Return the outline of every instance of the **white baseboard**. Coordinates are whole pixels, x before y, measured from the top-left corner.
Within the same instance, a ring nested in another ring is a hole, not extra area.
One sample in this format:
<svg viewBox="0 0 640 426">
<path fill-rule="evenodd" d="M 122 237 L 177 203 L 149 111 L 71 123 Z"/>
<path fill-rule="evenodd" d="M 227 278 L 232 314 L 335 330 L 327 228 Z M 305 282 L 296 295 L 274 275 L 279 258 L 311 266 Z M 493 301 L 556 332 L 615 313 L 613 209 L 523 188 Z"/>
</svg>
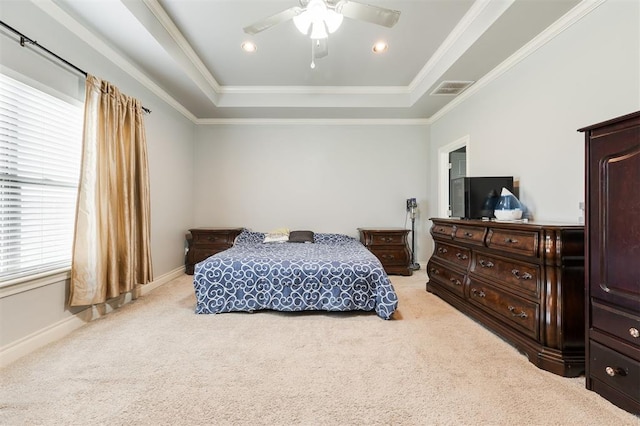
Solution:
<svg viewBox="0 0 640 426">
<path fill-rule="evenodd" d="M 0 348 L 0 368 L 3 368 L 20 358 L 48 344 L 56 341 L 62 338 L 90 322 L 103 316 L 114 310 L 113 307 L 119 307 L 129 302 L 133 299 L 132 295 L 129 293 L 120 297 L 97 306 L 92 306 L 66 318 Z M 139 296 L 144 296 L 164 284 L 184 274 L 184 265 L 172 271 L 161 276 L 146 285 L 142 285 L 134 290 Z"/>
</svg>

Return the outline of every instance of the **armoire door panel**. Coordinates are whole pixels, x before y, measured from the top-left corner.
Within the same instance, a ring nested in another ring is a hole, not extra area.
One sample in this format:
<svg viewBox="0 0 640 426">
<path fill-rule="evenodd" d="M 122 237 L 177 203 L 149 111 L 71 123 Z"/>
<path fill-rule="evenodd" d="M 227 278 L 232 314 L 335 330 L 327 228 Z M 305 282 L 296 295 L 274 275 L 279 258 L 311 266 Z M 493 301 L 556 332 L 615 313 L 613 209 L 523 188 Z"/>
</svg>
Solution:
<svg viewBox="0 0 640 426">
<path fill-rule="evenodd" d="M 629 218 L 640 218 L 640 201 L 631 195 L 639 191 L 638 184 L 640 180 L 640 144 L 630 147 L 628 143 L 631 132 L 638 132 L 638 128 L 632 128 L 615 134 L 611 134 L 602 139 L 598 138 L 593 140 L 591 162 L 592 170 L 598 170 L 591 177 L 591 198 L 599 201 L 600 209 L 591 217 L 590 225 L 602 231 L 591 236 L 592 296 L 632 308 L 640 303 L 640 294 L 637 281 L 640 274 L 640 220 L 629 220 Z"/>
</svg>

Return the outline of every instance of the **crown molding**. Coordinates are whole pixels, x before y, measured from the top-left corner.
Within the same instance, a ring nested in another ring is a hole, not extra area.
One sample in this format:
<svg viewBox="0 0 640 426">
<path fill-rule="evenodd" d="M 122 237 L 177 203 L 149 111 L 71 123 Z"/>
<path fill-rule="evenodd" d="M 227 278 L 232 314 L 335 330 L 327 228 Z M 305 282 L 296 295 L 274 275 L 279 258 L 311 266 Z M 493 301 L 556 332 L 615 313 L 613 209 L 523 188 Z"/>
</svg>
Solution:
<svg viewBox="0 0 640 426">
<path fill-rule="evenodd" d="M 213 88 L 216 92 L 220 92 L 221 86 L 210 73 L 208 69 L 200 59 L 189 43 L 162 7 L 157 0 L 142 0 L 145 4 L 175 41 L 180 48 L 201 74 Z"/>
<path fill-rule="evenodd" d="M 488 73 L 446 105 L 430 117 L 430 122 L 434 123 L 461 104 L 523 60 L 586 16 L 608 0 L 583 0 L 559 19 L 524 46 Z"/>
<path fill-rule="evenodd" d="M 222 118 L 218 119 L 200 119 L 196 120 L 196 124 L 201 125 L 239 125 L 243 126 L 248 125 L 330 125 L 338 126 L 359 125 L 386 125 L 384 126 L 395 125 L 409 126 L 412 125 L 426 125 L 430 124 L 430 119 L 229 119 Z"/>
<path fill-rule="evenodd" d="M 495 1 L 489 0 L 477 0 L 467 12 L 425 65 L 418 73 L 407 88 L 411 95 L 411 104 L 417 102 L 441 77 L 464 53 L 516 0 Z"/>
<path fill-rule="evenodd" d="M 220 91 L 220 86 L 180 31 L 157 0 L 145 0 L 141 1 L 120 0 L 123 4 L 146 30 L 162 47 L 165 51 L 188 76 L 192 81 L 213 104 L 217 104 Z"/>
<path fill-rule="evenodd" d="M 221 93 L 228 94 L 269 94 L 273 95 L 286 94 L 304 95 L 309 94 L 351 95 L 355 94 L 360 95 L 366 95 L 370 94 L 379 95 L 405 95 L 410 94 L 409 86 L 221 86 Z"/>
<path fill-rule="evenodd" d="M 373 87 L 369 86 L 328 86 L 220 86 L 166 13 L 157 0 L 145 0 L 141 3 L 128 0 L 120 0 L 187 73 L 212 102 L 215 106 L 255 106 L 266 107 L 273 106 L 314 107 L 331 106 L 329 102 L 339 102 L 339 106 L 378 107 L 407 107 L 413 105 L 446 69 L 446 63 L 453 61 L 503 13 L 514 0 L 499 2 L 488 0 L 477 0 L 454 30 L 408 86 Z M 608 0 L 584 0 L 535 38 L 459 95 L 428 119 L 199 119 L 121 54 L 59 7 L 53 0 L 30 0 L 38 7 L 173 108 L 195 124 L 213 125 L 228 124 L 234 125 L 295 124 L 375 125 L 421 125 L 433 123 L 575 23 Z M 169 48 L 161 42 L 170 41 Z M 153 22 L 144 24 L 151 18 Z"/>
<path fill-rule="evenodd" d="M 188 110 L 158 85 L 148 76 L 134 65 L 125 57 L 110 46 L 99 37 L 67 13 L 51 0 L 40 0 L 36 1 L 32 0 L 32 3 L 82 40 L 89 46 L 94 49 L 148 89 L 169 105 L 188 119 L 195 123 L 196 117 Z"/>
</svg>

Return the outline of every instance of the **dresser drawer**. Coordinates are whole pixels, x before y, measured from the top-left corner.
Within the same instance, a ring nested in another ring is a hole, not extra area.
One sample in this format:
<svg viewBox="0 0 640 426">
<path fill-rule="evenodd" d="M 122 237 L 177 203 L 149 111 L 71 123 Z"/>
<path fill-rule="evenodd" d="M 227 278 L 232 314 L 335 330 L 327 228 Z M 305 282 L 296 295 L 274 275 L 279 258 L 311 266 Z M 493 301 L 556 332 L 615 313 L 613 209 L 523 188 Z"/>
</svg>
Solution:
<svg viewBox="0 0 640 426">
<path fill-rule="evenodd" d="M 464 274 L 456 272 L 433 261 L 429 261 L 427 268 L 427 272 L 430 280 L 435 281 L 442 284 L 449 290 L 464 298 Z"/>
<path fill-rule="evenodd" d="M 380 261 L 384 266 L 406 266 L 410 261 L 409 255 L 408 251 L 404 250 L 404 245 L 399 249 L 387 249 L 378 247 L 370 248 L 372 252 Z"/>
<path fill-rule="evenodd" d="M 591 311 L 591 327 L 612 335 L 639 348 L 640 348 L 640 317 L 632 314 L 615 309 L 603 304 L 598 303 L 596 300 L 592 300 Z"/>
<path fill-rule="evenodd" d="M 488 231 L 487 238 L 487 247 L 494 249 L 523 255 L 533 257 L 538 257 L 538 246 L 539 234 L 536 232 L 506 230 L 495 228 L 493 228 Z"/>
<path fill-rule="evenodd" d="M 470 249 L 455 246 L 439 242 L 436 242 L 435 245 L 434 255 L 439 258 L 448 261 L 457 265 L 461 267 L 462 269 L 467 270 L 470 262 L 471 254 Z"/>
<path fill-rule="evenodd" d="M 432 235 L 440 237 L 446 237 L 450 239 L 453 238 L 454 233 L 455 231 L 455 227 L 451 225 L 436 224 L 434 223 L 431 228 L 431 231 Z"/>
<path fill-rule="evenodd" d="M 509 287 L 520 294 L 538 299 L 540 292 L 540 270 L 538 265 L 508 260 L 496 256 L 492 256 L 476 252 L 474 260 L 470 272 L 480 275 Z"/>
<path fill-rule="evenodd" d="M 510 325 L 515 327 L 530 337 L 537 339 L 539 332 L 539 315 L 540 311 L 539 304 L 529 301 L 487 284 L 475 280 L 470 277 L 469 292 L 469 301 L 474 304 L 481 307 L 497 318 Z"/>
<path fill-rule="evenodd" d="M 590 373 L 591 377 L 598 379 L 607 385 L 629 396 L 637 401 L 640 400 L 640 362 L 625 356 L 603 345 L 591 340 L 589 343 L 590 351 Z"/>
<path fill-rule="evenodd" d="M 454 240 L 459 240 L 469 244 L 471 244 L 483 246 L 486 233 L 486 228 L 482 227 L 478 227 L 458 226 L 455 231 Z"/>
</svg>

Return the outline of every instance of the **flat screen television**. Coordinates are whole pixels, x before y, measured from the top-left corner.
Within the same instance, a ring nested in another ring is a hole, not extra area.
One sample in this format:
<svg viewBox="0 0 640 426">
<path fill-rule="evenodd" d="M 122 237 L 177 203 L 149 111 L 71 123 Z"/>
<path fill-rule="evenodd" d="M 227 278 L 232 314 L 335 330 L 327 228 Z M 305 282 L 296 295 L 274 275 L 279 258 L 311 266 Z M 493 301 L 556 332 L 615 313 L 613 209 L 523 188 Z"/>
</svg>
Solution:
<svg viewBox="0 0 640 426">
<path fill-rule="evenodd" d="M 452 180 L 450 189 L 451 217 L 455 217 L 465 219 L 474 219 L 493 218 L 495 217 L 493 212 L 503 187 L 507 188 L 509 191 L 514 192 L 513 185 L 513 177 L 500 176 L 498 177 L 463 177 Z"/>
</svg>

